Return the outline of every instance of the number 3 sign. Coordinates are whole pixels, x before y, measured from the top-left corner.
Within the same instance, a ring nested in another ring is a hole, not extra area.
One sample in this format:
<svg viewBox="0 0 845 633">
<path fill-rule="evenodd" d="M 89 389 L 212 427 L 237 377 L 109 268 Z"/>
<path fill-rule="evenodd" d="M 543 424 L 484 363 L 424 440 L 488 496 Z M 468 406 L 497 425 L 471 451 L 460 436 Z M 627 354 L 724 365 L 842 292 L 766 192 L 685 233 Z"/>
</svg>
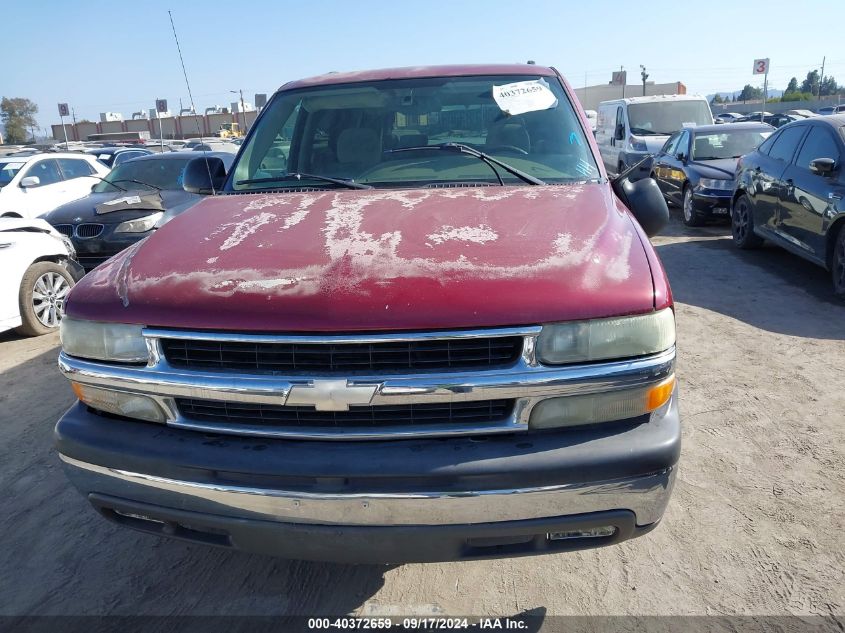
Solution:
<svg viewBox="0 0 845 633">
<path fill-rule="evenodd" d="M 753 74 L 767 74 L 769 66 L 769 57 L 764 59 L 758 59 L 754 60 Z"/>
</svg>

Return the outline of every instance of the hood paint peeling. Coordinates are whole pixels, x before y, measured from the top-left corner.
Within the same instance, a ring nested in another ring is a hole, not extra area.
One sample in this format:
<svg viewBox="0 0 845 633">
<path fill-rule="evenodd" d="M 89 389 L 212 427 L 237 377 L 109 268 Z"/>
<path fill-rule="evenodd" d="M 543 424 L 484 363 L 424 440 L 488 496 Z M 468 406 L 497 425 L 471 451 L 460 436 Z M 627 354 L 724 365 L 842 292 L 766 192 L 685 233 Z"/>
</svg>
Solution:
<svg viewBox="0 0 845 633">
<path fill-rule="evenodd" d="M 93 304 L 101 310 L 118 295 L 107 319 L 161 326 L 252 331 L 341 331 L 496 326 L 603 316 L 653 310 L 654 294 L 648 260 L 628 214 L 619 210 L 607 184 L 580 184 L 568 186 L 286 193 L 210 197 L 144 241 L 87 276 L 74 291 L 67 308 L 72 317 L 91 318 Z"/>
<path fill-rule="evenodd" d="M 439 232 L 431 234 L 427 236 L 428 241 L 438 245 L 447 241 L 461 241 L 472 242 L 482 244 L 489 241 L 495 241 L 499 236 L 488 226 L 483 224 L 476 227 L 462 227 L 444 226 Z"/>
</svg>

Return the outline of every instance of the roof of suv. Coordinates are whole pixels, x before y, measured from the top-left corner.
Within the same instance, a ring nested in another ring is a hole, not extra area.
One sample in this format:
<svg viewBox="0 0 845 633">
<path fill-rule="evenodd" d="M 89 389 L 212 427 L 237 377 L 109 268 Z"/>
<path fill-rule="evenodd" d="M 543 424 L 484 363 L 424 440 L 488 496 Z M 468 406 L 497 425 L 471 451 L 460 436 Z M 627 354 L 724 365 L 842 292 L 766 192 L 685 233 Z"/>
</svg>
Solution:
<svg viewBox="0 0 845 633">
<path fill-rule="evenodd" d="M 407 67 L 347 72 L 333 72 L 318 76 L 297 80 L 284 84 L 280 89 L 289 90 L 299 88 L 327 85 L 398 79 L 406 79 L 440 77 L 452 77 L 486 75 L 508 75 L 553 76 L 557 73 L 551 68 L 532 64 L 491 64 L 487 65 L 456 65 Z"/>
</svg>

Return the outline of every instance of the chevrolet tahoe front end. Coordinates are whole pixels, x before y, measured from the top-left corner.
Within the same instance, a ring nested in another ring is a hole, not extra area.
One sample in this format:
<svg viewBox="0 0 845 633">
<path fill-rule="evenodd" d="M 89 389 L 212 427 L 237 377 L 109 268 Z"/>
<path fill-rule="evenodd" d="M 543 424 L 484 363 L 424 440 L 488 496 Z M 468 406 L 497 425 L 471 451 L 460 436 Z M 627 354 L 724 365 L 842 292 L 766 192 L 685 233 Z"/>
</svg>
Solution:
<svg viewBox="0 0 845 633">
<path fill-rule="evenodd" d="M 283 86 L 256 122 L 224 183 L 208 182 L 217 193 L 88 275 L 68 298 L 59 363 L 79 400 L 56 425 L 56 445 L 69 479 L 106 518 L 134 529 L 194 541 L 299 559 L 391 563 L 467 559 L 562 551 L 613 544 L 655 528 L 669 500 L 680 451 L 672 299 L 665 273 L 644 232 L 603 174 L 586 120 L 556 71 L 532 66 L 422 68 L 329 76 Z"/>
</svg>

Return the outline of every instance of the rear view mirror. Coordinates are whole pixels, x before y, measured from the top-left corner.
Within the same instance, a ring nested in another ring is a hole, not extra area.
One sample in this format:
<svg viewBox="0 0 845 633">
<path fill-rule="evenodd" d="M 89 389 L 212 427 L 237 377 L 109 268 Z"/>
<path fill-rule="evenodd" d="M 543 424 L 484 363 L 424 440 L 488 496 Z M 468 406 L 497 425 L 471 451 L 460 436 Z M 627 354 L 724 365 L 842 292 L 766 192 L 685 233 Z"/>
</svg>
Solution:
<svg viewBox="0 0 845 633">
<path fill-rule="evenodd" d="M 611 183 L 615 193 L 628 208 L 649 237 L 656 235 L 669 221 L 669 211 L 665 200 L 656 182 L 651 178 L 635 179 L 641 173 L 641 161 L 623 172 Z"/>
<path fill-rule="evenodd" d="M 834 172 L 836 168 L 836 165 L 834 160 L 830 158 L 818 158 L 810 162 L 810 170 L 815 174 L 823 176 L 828 176 Z"/>
<path fill-rule="evenodd" d="M 199 157 L 189 161 L 185 168 L 183 178 L 183 188 L 186 192 L 200 194 L 212 194 L 221 189 L 226 179 L 225 165 L 221 159 L 216 157 Z"/>
<path fill-rule="evenodd" d="M 37 176 L 28 176 L 23 178 L 20 182 L 20 187 L 25 188 L 36 187 L 40 185 L 40 178 Z"/>
</svg>

